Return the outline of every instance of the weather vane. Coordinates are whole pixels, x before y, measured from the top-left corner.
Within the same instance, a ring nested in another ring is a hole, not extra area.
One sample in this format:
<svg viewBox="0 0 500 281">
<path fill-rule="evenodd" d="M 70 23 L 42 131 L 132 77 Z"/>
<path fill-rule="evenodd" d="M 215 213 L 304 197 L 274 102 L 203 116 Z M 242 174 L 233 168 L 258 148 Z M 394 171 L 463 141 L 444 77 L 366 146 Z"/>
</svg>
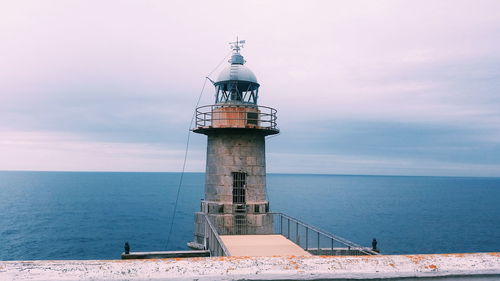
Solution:
<svg viewBox="0 0 500 281">
<path fill-rule="evenodd" d="M 236 52 L 237 53 L 239 53 L 240 49 L 243 48 L 243 44 L 245 44 L 245 40 L 239 40 L 237 36 L 237 40 L 235 42 L 231 42 L 229 43 L 232 50 Z"/>
</svg>

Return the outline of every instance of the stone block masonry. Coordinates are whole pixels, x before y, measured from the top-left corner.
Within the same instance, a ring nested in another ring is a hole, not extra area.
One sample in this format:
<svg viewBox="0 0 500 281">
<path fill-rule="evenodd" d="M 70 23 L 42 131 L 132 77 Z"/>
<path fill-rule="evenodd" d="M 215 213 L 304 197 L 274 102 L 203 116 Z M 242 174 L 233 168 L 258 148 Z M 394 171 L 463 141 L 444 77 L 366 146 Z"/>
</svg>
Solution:
<svg viewBox="0 0 500 281">
<path fill-rule="evenodd" d="M 256 201 L 260 202 L 266 201 L 265 192 L 265 178 L 266 174 L 265 163 L 265 145 L 264 136 L 250 132 L 234 132 L 227 130 L 223 133 L 219 132 L 208 136 L 206 174 L 205 183 L 205 192 L 206 196 L 205 200 L 232 203 L 232 172 L 244 172 L 247 176 L 247 184 L 246 188 L 247 204 L 250 204 Z"/>
</svg>

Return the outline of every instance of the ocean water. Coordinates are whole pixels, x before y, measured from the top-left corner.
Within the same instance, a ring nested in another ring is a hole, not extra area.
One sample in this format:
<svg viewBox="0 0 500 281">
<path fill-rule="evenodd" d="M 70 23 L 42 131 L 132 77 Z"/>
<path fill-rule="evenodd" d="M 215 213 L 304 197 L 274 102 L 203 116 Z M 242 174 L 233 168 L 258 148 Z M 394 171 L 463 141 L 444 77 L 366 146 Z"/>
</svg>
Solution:
<svg viewBox="0 0 500 281">
<path fill-rule="evenodd" d="M 268 194 L 272 211 L 283 212 L 357 243 L 368 246 L 373 238 L 377 238 L 382 253 L 389 254 L 488 252 L 500 251 L 500 178 L 417 177 L 268 174 Z M 0 260 L 71 259 L 119 259 L 125 241 L 129 241 L 132 251 L 166 250 L 167 236 L 171 220 L 180 173 L 44 172 L 0 172 Z M 174 228 L 168 250 L 186 249 L 186 243 L 192 240 L 193 213 L 198 210 L 203 193 L 204 174 L 200 173 L 187 173 L 180 193 Z"/>
</svg>

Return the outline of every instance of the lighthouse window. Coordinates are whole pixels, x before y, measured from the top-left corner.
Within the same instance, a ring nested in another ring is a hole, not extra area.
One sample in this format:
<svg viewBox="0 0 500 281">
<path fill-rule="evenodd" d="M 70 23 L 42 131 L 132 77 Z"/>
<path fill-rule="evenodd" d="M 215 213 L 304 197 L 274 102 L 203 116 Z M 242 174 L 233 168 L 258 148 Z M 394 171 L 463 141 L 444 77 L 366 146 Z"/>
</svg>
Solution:
<svg viewBox="0 0 500 281">
<path fill-rule="evenodd" d="M 247 124 L 258 125 L 258 114 L 255 112 L 247 112 Z"/>
<path fill-rule="evenodd" d="M 234 172 L 232 173 L 233 179 L 233 193 L 232 191 L 233 199 L 233 203 L 240 204 L 244 204 L 245 202 L 245 195 L 246 177 L 246 173 L 238 172 Z"/>
</svg>

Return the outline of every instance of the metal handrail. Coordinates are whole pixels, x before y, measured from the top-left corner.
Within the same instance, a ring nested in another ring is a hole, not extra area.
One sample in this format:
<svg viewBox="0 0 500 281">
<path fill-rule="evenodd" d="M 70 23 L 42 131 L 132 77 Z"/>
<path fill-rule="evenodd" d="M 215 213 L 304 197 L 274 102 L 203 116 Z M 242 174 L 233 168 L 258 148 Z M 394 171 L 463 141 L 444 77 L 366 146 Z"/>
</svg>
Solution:
<svg viewBox="0 0 500 281">
<path fill-rule="evenodd" d="M 276 117 L 277 110 L 273 108 L 265 106 L 249 105 L 227 104 L 222 104 L 218 105 L 207 105 L 196 108 L 196 128 L 208 128 L 213 126 L 215 121 L 242 121 L 243 124 L 250 120 L 257 123 L 257 127 L 260 129 L 278 130 L 277 125 L 277 115 Z M 243 118 L 230 118 L 226 117 L 220 118 L 215 118 L 214 113 L 224 114 L 225 112 L 216 111 L 222 108 L 238 108 L 249 109 L 238 113 L 253 113 L 257 114 L 257 118 L 249 118 L 246 116 Z M 256 124 L 248 123 L 248 125 L 254 125 Z"/>
<path fill-rule="evenodd" d="M 379 255 L 379 253 L 361 246 L 353 242 L 320 229 L 295 218 L 289 216 L 283 213 L 277 213 L 273 212 L 268 214 L 276 215 L 280 217 L 280 234 L 283 234 L 283 217 L 288 221 L 287 226 L 287 238 L 291 239 L 290 230 L 290 222 L 296 223 L 296 231 L 298 234 L 298 226 L 299 224 L 305 228 L 306 234 L 306 250 L 308 250 L 309 240 L 309 230 L 317 233 L 318 241 L 318 252 L 320 249 L 320 234 L 327 238 L 327 239 L 331 239 L 332 247 L 331 245 L 332 253 L 334 248 L 333 245 L 333 240 L 346 246 L 350 249 L 356 250 L 364 254 L 369 255 Z M 300 246 L 300 241 L 294 241 L 294 242 Z M 297 234 L 295 239 L 299 238 Z"/>
<path fill-rule="evenodd" d="M 216 229 L 211 222 L 207 214 L 203 214 L 205 221 L 205 249 L 210 251 L 211 256 L 231 256 L 229 251 L 222 241 Z"/>
</svg>

